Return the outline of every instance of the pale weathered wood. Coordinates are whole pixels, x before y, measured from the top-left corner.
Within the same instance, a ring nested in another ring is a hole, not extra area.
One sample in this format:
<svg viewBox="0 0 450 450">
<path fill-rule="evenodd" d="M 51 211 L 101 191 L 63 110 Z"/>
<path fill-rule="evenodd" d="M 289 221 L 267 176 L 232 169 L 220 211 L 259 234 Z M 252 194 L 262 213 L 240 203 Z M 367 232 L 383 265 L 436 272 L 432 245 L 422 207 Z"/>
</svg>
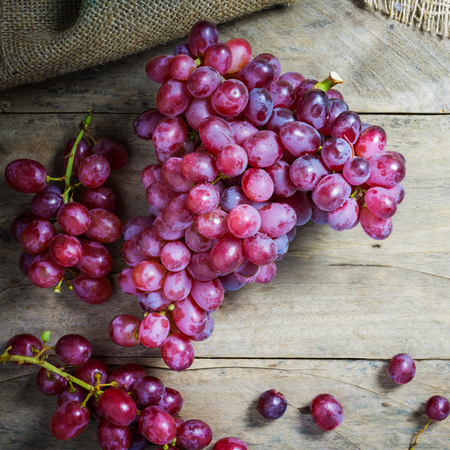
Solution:
<svg viewBox="0 0 450 450">
<path fill-rule="evenodd" d="M 137 359 L 133 361 L 148 366 L 147 373 L 160 378 L 165 384 L 182 392 L 185 403 L 180 415 L 185 420 L 196 418 L 207 422 L 213 428 L 214 441 L 227 436 L 236 436 L 246 441 L 251 449 L 295 450 L 299 449 L 312 450 L 379 450 L 392 449 L 407 450 L 416 432 L 425 425 L 424 404 L 431 395 L 448 395 L 450 387 L 450 362 L 437 360 L 418 361 L 417 374 L 412 382 L 404 386 L 396 385 L 387 377 L 387 361 L 321 360 L 196 360 L 192 368 L 182 374 L 163 369 L 161 364 L 148 364 L 147 360 Z M 31 368 L 5 367 L 9 377 L 1 376 L 0 391 L 2 401 L 0 405 L 0 447 L 8 450 L 41 449 L 67 450 L 72 449 L 94 450 L 99 448 L 95 436 L 96 421 L 92 420 L 87 430 L 73 441 L 58 442 L 50 434 L 49 423 L 56 406 L 56 398 L 42 395 L 35 386 L 34 375 L 19 376 L 23 371 L 29 373 Z M 315 427 L 308 410 L 311 400 L 320 393 L 331 393 L 341 401 L 344 412 L 344 422 L 337 430 L 326 433 Z M 277 421 L 269 422 L 260 417 L 255 407 L 259 394 L 268 389 L 277 389 L 286 395 L 289 405 L 285 415 Z M 419 448 L 425 450 L 447 449 L 450 445 L 450 420 L 433 424 L 421 438 Z M 107 361 L 113 365 L 131 361 L 129 358 L 114 358 Z"/>
<path fill-rule="evenodd" d="M 436 116 L 402 116 L 364 115 L 363 120 L 383 126 L 387 130 L 390 148 L 402 151 L 408 160 L 408 174 L 404 184 L 408 195 L 394 218 L 394 234 L 384 242 L 371 241 L 360 229 L 340 233 L 312 224 L 300 228 L 286 259 L 280 263 L 277 279 L 268 286 L 253 285 L 227 295 L 224 305 L 213 315 L 217 327 L 209 340 L 195 345 L 198 356 L 221 357 L 384 358 L 403 351 L 417 358 L 450 358 L 450 319 L 448 294 L 450 274 L 450 208 L 447 191 L 450 156 L 443 143 L 450 139 L 448 118 Z M 12 335 L 26 330 L 39 334 L 45 329 L 52 329 L 56 335 L 69 332 L 79 332 L 92 340 L 96 356 L 159 356 L 158 351 L 152 352 L 140 346 L 130 349 L 119 348 L 110 342 L 106 324 L 118 314 L 128 313 L 143 317 L 133 297 L 119 292 L 116 284 L 112 299 L 97 308 L 83 303 L 67 290 L 60 295 L 34 287 L 21 273 L 17 264 L 21 250 L 9 234 L 9 224 L 17 214 L 27 209 L 31 198 L 3 186 L 0 200 L 2 237 L 1 306 L 4 320 L 0 335 L 0 343 L 4 343 Z M 80 115 L 11 115 L 0 116 L 3 131 L 0 168 L 16 157 L 33 157 L 52 167 L 58 166 L 63 145 L 75 132 Z M 129 149 L 130 161 L 124 170 L 113 173 L 110 184 L 118 192 L 121 202 L 120 216 L 124 221 L 138 214 L 146 214 L 147 206 L 139 175 L 142 168 L 153 161 L 151 144 L 136 138 L 132 130 L 133 115 L 97 115 L 94 119 L 94 135 L 118 138 Z M 110 246 L 115 257 L 114 280 L 125 265 L 120 255 L 121 240 Z"/>
<path fill-rule="evenodd" d="M 329 0 L 325 2 L 314 0 L 303 0 L 291 7 L 279 7 L 261 12 L 219 27 L 221 40 L 225 41 L 234 37 L 243 37 L 251 43 L 254 55 L 268 51 L 279 57 L 284 71 L 296 70 L 310 78 L 323 79 L 331 69 L 337 70 L 345 81 L 342 91 L 352 109 L 364 112 L 433 112 L 450 111 L 450 86 L 447 81 L 450 52 L 450 42 L 432 33 L 423 32 L 390 19 L 379 13 L 364 8 L 359 0 Z M 83 111 L 91 106 L 105 112 L 137 112 L 154 106 L 158 86 L 147 79 L 144 70 L 146 61 L 154 55 L 173 52 L 174 42 L 106 65 L 46 81 L 34 86 L 22 86 L 0 94 L 0 110 L 15 112 L 58 112 Z"/>
</svg>

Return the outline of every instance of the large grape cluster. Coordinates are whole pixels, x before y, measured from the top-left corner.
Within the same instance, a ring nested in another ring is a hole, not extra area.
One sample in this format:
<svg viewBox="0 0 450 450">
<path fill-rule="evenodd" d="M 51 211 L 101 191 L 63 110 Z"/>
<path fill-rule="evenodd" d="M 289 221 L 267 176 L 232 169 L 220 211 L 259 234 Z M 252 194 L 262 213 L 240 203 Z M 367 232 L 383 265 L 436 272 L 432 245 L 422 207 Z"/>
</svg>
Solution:
<svg viewBox="0 0 450 450">
<path fill-rule="evenodd" d="M 325 81 L 306 79 L 298 72 L 281 73 L 280 61 L 267 52 L 253 58 L 250 43 L 238 38 L 220 43 L 217 27 L 208 21 L 199 21 L 192 27 L 187 41 L 176 45 L 174 55 L 156 55 L 146 64 L 146 73 L 151 80 L 161 84 L 157 96 L 157 108 L 145 111 L 136 118 L 133 129 L 141 139 L 152 140 L 158 163 L 144 167 L 141 177 L 150 208 L 149 216 L 132 218 L 124 227 L 123 257 L 129 266 L 120 274 L 119 283 L 122 291 L 135 296 L 146 315 L 142 322 L 134 316 L 124 315 L 115 318 L 110 324 L 110 336 L 117 345 L 132 346 L 140 343 L 149 348 L 161 347 L 163 359 L 174 371 L 189 368 L 195 358 L 192 342 L 207 339 L 213 331 L 212 313 L 221 306 L 226 290 L 235 291 L 249 283 L 269 283 L 276 276 L 276 262 L 285 256 L 298 227 L 311 220 L 339 231 L 351 229 L 360 223 L 365 232 L 374 239 L 385 239 L 392 231 L 392 218 L 405 194 L 400 183 L 405 175 L 405 162 L 402 154 L 386 150 L 386 134 L 382 128 L 363 123 L 355 112 L 349 110 L 340 93 L 331 88 L 342 81 L 333 71 Z"/>
</svg>

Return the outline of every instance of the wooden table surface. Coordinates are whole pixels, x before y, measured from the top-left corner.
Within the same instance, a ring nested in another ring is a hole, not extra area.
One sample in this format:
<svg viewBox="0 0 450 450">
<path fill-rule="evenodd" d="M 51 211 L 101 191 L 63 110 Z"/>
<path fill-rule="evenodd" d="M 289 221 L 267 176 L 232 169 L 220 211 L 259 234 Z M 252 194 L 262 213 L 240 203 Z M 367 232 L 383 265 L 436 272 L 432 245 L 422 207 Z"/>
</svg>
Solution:
<svg viewBox="0 0 450 450">
<path fill-rule="evenodd" d="M 111 278 L 115 290 L 109 302 L 95 307 L 82 302 L 66 289 L 59 295 L 33 286 L 17 267 L 21 249 L 8 230 L 14 217 L 28 209 L 31 196 L 14 192 L 1 180 L 0 209 L 1 245 L 0 298 L 1 315 L 0 346 L 15 334 L 26 332 L 38 335 L 48 328 L 55 338 L 68 333 L 81 333 L 91 341 L 94 355 L 112 366 L 134 361 L 144 365 L 148 371 L 182 393 L 186 402 L 180 417 L 206 420 L 212 427 L 215 441 L 225 436 L 240 436 L 252 450 L 329 449 L 408 449 L 417 430 L 425 425 L 424 403 L 432 394 L 450 396 L 450 205 L 449 201 L 450 135 L 450 41 L 398 23 L 360 6 L 358 0 L 303 0 L 293 7 L 267 10 L 219 27 L 222 41 L 241 36 L 251 43 L 254 53 L 271 52 L 280 58 L 283 72 L 297 70 L 309 78 L 324 79 L 330 69 L 337 70 L 346 82 L 341 89 L 350 108 L 361 113 L 362 120 L 386 128 L 389 148 L 403 153 L 407 158 L 406 197 L 394 219 L 394 231 L 389 239 L 379 242 L 369 239 L 360 228 L 341 233 L 310 223 L 300 228 L 287 256 L 278 266 L 278 277 L 269 285 L 250 285 L 235 293 L 227 293 L 223 306 L 214 314 L 215 330 L 210 340 L 195 344 L 196 358 L 190 370 L 178 374 L 166 369 L 158 351 L 150 351 L 140 346 L 126 350 L 109 341 L 107 323 L 118 314 L 128 313 L 143 317 L 134 297 L 119 292 L 117 284 L 118 273 L 126 266 L 120 255 L 121 241 L 108 246 L 116 259 Z M 158 86 L 145 78 L 144 65 L 152 55 L 173 52 L 173 43 L 100 67 L 0 93 L 0 172 L 13 158 L 30 157 L 43 162 L 54 176 L 62 172 L 61 155 L 66 142 L 77 134 L 77 126 L 89 107 L 96 109 L 92 129 L 96 137 L 110 137 L 123 143 L 130 156 L 127 168 L 112 174 L 109 184 L 119 195 L 122 222 L 148 211 L 140 176 L 141 169 L 154 161 L 152 145 L 135 137 L 132 126 L 135 115 L 154 106 Z M 93 421 L 85 432 L 73 441 L 59 442 L 51 436 L 49 425 L 57 399 L 41 394 L 34 385 L 35 367 L 17 367 L 9 364 L 0 368 L 0 448 L 5 450 L 52 449 L 98 449 Z M 307 407 L 318 393 L 331 393 L 340 399 L 346 419 L 337 430 L 325 434 L 314 425 Z M 272 387 L 286 394 L 289 406 L 283 419 L 268 423 L 259 417 L 254 405 L 261 392 Z M 399 352 L 407 352 L 417 361 L 417 376 L 406 386 L 393 385 L 387 374 L 388 359 Z M 432 425 L 421 438 L 419 449 L 450 449 L 450 420 Z"/>
</svg>

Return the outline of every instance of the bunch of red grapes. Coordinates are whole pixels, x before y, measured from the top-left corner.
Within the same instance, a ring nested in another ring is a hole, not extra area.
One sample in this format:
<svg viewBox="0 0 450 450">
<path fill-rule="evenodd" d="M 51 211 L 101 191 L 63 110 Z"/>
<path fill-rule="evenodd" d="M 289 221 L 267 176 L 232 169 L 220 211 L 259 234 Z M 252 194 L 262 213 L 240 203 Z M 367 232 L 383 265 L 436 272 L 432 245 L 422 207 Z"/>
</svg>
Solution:
<svg viewBox="0 0 450 450">
<path fill-rule="evenodd" d="M 66 270 L 76 275 L 69 285 L 79 299 L 91 304 L 102 304 L 110 297 L 112 290 L 110 282 L 107 277 L 113 266 L 112 256 L 103 244 L 113 242 L 122 235 L 122 225 L 117 215 L 117 197 L 113 190 L 103 184 L 108 180 L 111 170 L 119 170 L 125 166 L 128 158 L 125 148 L 118 142 L 102 137 L 91 148 L 86 140 L 82 140 L 75 146 L 75 138 L 69 141 L 64 151 L 63 161 L 67 171 L 65 177 L 55 178 L 47 176 L 46 168 L 39 162 L 29 159 L 18 159 L 9 163 L 5 170 L 5 179 L 9 186 L 19 192 L 35 194 L 31 201 L 30 211 L 24 212 L 14 219 L 11 226 L 11 234 L 22 246 L 23 252 L 20 258 L 20 269 L 37 287 L 48 288 L 56 285 L 55 291 L 59 292 L 61 284 L 65 278 Z M 74 189 L 80 186 L 83 190 L 81 202 L 73 201 Z M 56 185 L 47 183 L 53 180 L 65 181 L 65 193 Z M 72 177 L 78 178 L 79 182 L 72 185 Z M 60 231 L 55 227 L 55 223 L 59 226 Z"/>
<path fill-rule="evenodd" d="M 226 290 L 235 291 L 249 283 L 269 283 L 276 275 L 276 263 L 286 255 L 297 228 L 310 220 L 320 224 L 328 223 L 336 231 L 348 230 L 360 223 L 368 235 L 375 239 L 387 238 L 392 230 L 392 218 L 405 193 L 400 183 L 405 175 L 405 162 L 401 153 L 385 151 L 386 135 L 382 128 L 363 123 L 355 112 L 350 111 L 339 92 L 329 88 L 342 81 L 333 71 L 324 82 L 306 79 L 298 72 L 281 73 L 280 61 L 272 54 L 262 54 L 253 59 L 251 47 L 246 40 L 237 38 L 224 43 L 219 42 L 217 26 L 207 21 L 199 21 L 192 27 L 187 41 L 175 46 L 175 55 L 156 55 L 146 65 L 147 76 L 153 81 L 161 84 L 157 96 L 157 109 L 150 109 L 139 115 L 134 124 L 135 132 L 141 138 L 153 141 L 158 162 L 144 168 L 141 177 L 150 209 L 149 217 L 136 217 L 124 225 L 123 257 L 129 266 L 119 276 L 121 291 L 137 296 L 139 305 L 147 314 L 142 322 L 134 316 L 122 315 L 111 321 L 110 336 L 117 345 L 132 346 L 140 343 L 149 348 L 161 347 L 163 359 L 173 370 L 185 370 L 195 360 L 192 341 L 204 340 L 212 334 L 214 324 L 211 314 L 221 306 Z"/>
<path fill-rule="evenodd" d="M 183 398 L 177 390 L 166 387 L 160 379 L 147 375 L 143 366 L 133 363 L 123 365 L 110 372 L 103 362 L 90 358 L 92 351 L 89 341 L 81 335 L 72 334 L 61 337 L 53 348 L 57 357 L 63 364 L 76 367 L 74 376 L 69 375 L 64 367 L 54 366 L 45 362 L 46 357 L 45 352 L 50 349 L 35 336 L 28 334 L 20 334 L 11 338 L 6 345 L 6 351 L 0 358 L 3 363 L 13 356 L 19 355 L 28 358 L 25 363 L 20 357 L 11 361 L 25 365 L 33 364 L 44 365 L 36 374 L 36 384 L 40 391 L 47 395 L 58 395 L 58 408 L 51 420 L 50 429 L 54 437 L 60 440 L 73 439 L 84 431 L 88 424 L 91 416 L 99 422 L 97 429 L 98 442 L 103 450 L 144 450 L 149 442 L 161 446 L 160 450 L 181 450 L 200 450 L 205 448 L 212 442 L 213 434 L 209 425 L 200 420 L 184 420 L 175 416 L 182 410 Z M 214 450 L 247 450 L 247 445 L 241 440 L 234 438 L 225 438 L 215 443 Z M 237 442 L 241 445 L 232 447 Z"/>
</svg>

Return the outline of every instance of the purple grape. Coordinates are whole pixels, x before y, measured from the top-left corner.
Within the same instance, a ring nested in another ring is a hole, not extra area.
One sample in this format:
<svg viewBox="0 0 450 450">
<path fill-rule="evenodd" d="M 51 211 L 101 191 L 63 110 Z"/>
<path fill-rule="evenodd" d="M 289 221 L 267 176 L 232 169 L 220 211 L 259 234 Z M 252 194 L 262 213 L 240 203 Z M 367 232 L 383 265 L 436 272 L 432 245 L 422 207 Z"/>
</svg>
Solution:
<svg viewBox="0 0 450 450">
<path fill-rule="evenodd" d="M 218 37 L 219 35 L 217 27 L 214 23 L 206 20 L 200 20 L 193 25 L 190 30 L 188 37 L 188 42 L 189 48 L 191 52 L 194 56 L 205 55 L 207 49 L 218 42 Z"/>
<path fill-rule="evenodd" d="M 340 138 L 348 140 L 348 142 L 354 145 L 358 139 L 360 134 L 361 126 L 361 121 L 359 117 L 355 112 L 351 111 L 344 111 L 336 118 L 332 126 L 331 131 L 331 136 L 334 138 Z"/>
<path fill-rule="evenodd" d="M 38 217 L 30 211 L 22 213 L 13 220 L 10 230 L 13 237 L 16 241 L 20 242 L 20 238 L 22 233 L 27 226 L 34 220 L 38 219 Z"/>
<path fill-rule="evenodd" d="M 112 371 L 109 375 L 108 379 L 108 383 L 115 381 L 118 385 L 117 387 L 124 390 L 125 392 L 129 392 L 133 383 L 140 378 L 146 376 L 146 372 L 144 368 L 138 364 L 133 363 L 129 363 L 118 367 Z"/>
<path fill-rule="evenodd" d="M 105 186 L 100 186 L 96 188 L 86 188 L 82 195 L 82 203 L 86 206 L 88 210 L 99 208 L 103 209 L 116 213 L 118 209 L 118 201 L 117 196 L 112 189 Z"/>
<path fill-rule="evenodd" d="M 270 420 L 274 420 L 278 419 L 283 416 L 287 408 L 287 401 L 285 396 L 276 390 L 272 389 L 266 391 L 259 397 L 257 405 L 258 412 L 266 419 Z"/>
<path fill-rule="evenodd" d="M 343 175 L 346 181 L 350 184 L 354 186 L 361 185 L 367 181 L 370 175 L 371 171 L 370 163 L 365 159 L 361 157 L 356 157 L 348 159 L 345 164 L 343 170 Z"/>
<path fill-rule="evenodd" d="M 59 394 L 58 399 L 58 407 L 61 407 L 65 403 L 72 401 L 75 401 L 81 404 L 85 399 L 87 395 L 87 391 L 78 385 L 73 383 L 73 386 L 68 386 Z"/>
<path fill-rule="evenodd" d="M 134 124 L 134 129 L 135 133 L 139 138 L 147 140 L 151 140 L 154 132 L 160 120 L 165 117 L 157 108 L 153 108 L 145 111 L 136 117 Z"/>
<path fill-rule="evenodd" d="M 178 429 L 178 438 L 183 447 L 189 450 L 200 450 L 205 448 L 211 443 L 213 435 L 212 431 L 208 424 L 200 420 L 189 420 L 180 425 Z"/>
<path fill-rule="evenodd" d="M 355 223 L 358 219 L 359 213 L 359 204 L 352 198 L 348 198 L 342 206 L 332 211 L 328 212 L 327 219 L 328 223 L 333 230 L 338 231 L 348 230 L 352 228 Z"/>
<path fill-rule="evenodd" d="M 89 213 L 91 221 L 89 228 L 85 233 L 85 235 L 88 239 L 102 243 L 111 243 L 118 239 L 122 233 L 122 225 L 119 218 L 111 212 L 104 209 L 98 209 L 90 209 Z"/>
<path fill-rule="evenodd" d="M 133 383 L 132 388 L 133 395 L 135 400 L 138 404 L 143 406 L 156 405 L 161 402 L 164 397 L 165 393 L 165 389 L 164 385 L 161 380 L 155 377 L 149 376 L 145 376 L 138 379 Z"/>
<path fill-rule="evenodd" d="M 329 99 L 325 92 L 319 89 L 310 89 L 302 94 L 297 105 L 297 109 L 296 116 L 298 121 L 306 123 L 312 126 L 317 130 L 321 129 L 325 124 L 328 118 L 329 108 Z"/>
<path fill-rule="evenodd" d="M 60 208 L 64 205 L 64 200 L 61 194 L 55 192 L 50 190 L 43 190 L 36 193 L 33 198 L 31 202 L 31 209 L 34 214 L 38 217 L 42 219 L 49 219 L 55 217 Z"/>
</svg>

